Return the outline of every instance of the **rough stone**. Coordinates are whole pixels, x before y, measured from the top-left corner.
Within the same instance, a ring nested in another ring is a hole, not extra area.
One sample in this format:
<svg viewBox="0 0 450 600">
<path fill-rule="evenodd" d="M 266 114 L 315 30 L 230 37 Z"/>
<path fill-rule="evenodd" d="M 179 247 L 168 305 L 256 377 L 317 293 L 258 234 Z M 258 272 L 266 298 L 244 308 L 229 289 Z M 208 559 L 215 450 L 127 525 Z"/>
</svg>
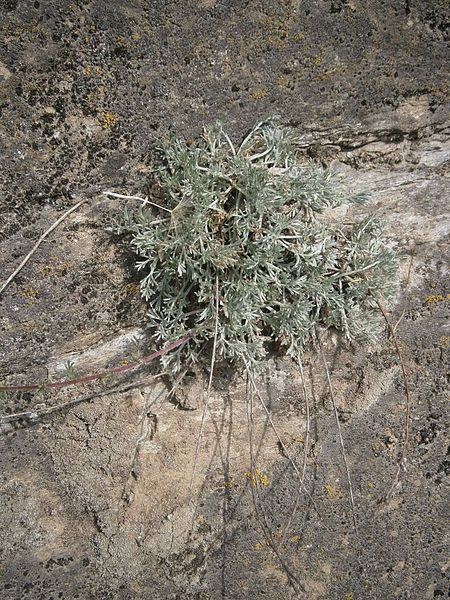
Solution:
<svg viewBox="0 0 450 600">
<path fill-rule="evenodd" d="M 325 346 L 354 490 L 359 536 L 353 532 L 347 480 L 330 396 L 319 355 L 305 356 L 305 382 L 311 404 L 310 432 L 305 464 L 306 408 L 300 372 L 286 358 L 272 357 L 257 384 L 277 432 L 257 396 L 250 405 L 243 372 L 227 369 L 217 373 L 195 474 L 191 483 L 203 392 L 208 382 L 197 373 L 193 387 L 181 390 L 182 399 L 167 400 L 169 382 L 159 382 L 96 398 L 31 422 L 10 423 L 0 438 L 0 596 L 6 599 L 193 599 L 299 598 L 323 600 L 431 599 L 445 597 L 448 560 L 445 508 L 449 468 L 446 413 L 448 334 L 448 183 L 450 151 L 448 89 L 448 3 L 443 1 L 340 0 L 267 2 L 224 0 L 151 2 L 7 0 L 0 5 L 0 270 L 3 282 L 46 229 L 79 198 L 88 202 L 56 229 L 0 297 L 0 376 L 3 383 L 37 383 L 62 376 L 69 363 L 82 374 L 118 365 L 153 351 L 145 335 L 130 343 L 145 325 L 146 309 L 139 296 L 138 277 L 125 243 L 106 230 L 125 206 L 136 207 L 136 202 L 102 197 L 103 190 L 150 195 L 155 145 L 173 130 L 188 137 L 198 134 L 202 124 L 220 118 L 237 139 L 262 115 L 275 114 L 302 133 L 304 154 L 338 170 L 351 190 L 372 190 L 370 203 L 339 215 L 351 220 L 376 211 L 403 257 L 397 302 L 387 310 L 397 334 L 411 389 L 411 425 L 406 470 L 388 499 L 405 439 L 405 393 L 398 356 L 390 337 L 383 334 L 373 347 L 348 348 L 330 336 Z M 100 389 L 94 385 L 52 392 L 45 389 L 0 397 L 0 415 L 57 404 Z M 299 476 L 306 464 L 305 492 L 299 493 Z M 254 464 L 250 463 L 250 431 Z"/>
</svg>

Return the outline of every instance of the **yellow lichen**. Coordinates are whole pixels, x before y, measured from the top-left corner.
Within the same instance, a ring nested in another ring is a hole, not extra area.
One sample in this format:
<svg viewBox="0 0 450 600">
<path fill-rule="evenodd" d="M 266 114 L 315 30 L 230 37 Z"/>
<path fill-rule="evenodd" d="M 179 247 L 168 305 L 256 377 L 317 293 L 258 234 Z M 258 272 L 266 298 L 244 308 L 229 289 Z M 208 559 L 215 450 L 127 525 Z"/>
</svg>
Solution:
<svg viewBox="0 0 450 600">
<path fill-rule="evenodd" d="M 440 347 L 445 349 L 449 347 L 450 337 L 448 336 L 441 336 L 439 340 L 439 345 Z"/>
<path fill-rule="evenodd" d="M 88 107 L 90 111 L 94 110 L 95 103 L 94 102 L 94 95 L 91 91 L 91 93 L 87 94 L 86 98 L 86 102 Z"/>
<path fill-rule="evenodd" d="M 268 33 L 268 40 L 271 46 L 281 49 L 285 47 L 287 41 L 290 36 L 290 32 L 294 21 L 293 15 L 286 18 L 282 18 L 267 16 L 261 21 L 264 28 Z"/>
<path fill-rule="evenodd" d="M 272 533 L 272 537 L 275 539 L 280 539 L 283 537 L 283 533 L 282 529 L 278 526 Z"/>
<path fill-rule="evenodd" d="M 342 490 L 337 486 L 333 484 L 326 484 L 324 487 L 327 497 L 331 500 L 337 500 L 342 498 L 343 494 L 342 495 Z"/>
<path fill-rule="evenodd" d="M 132 40 L 136 42 L 140 40 L 141 37 L 139 33 L 138 32 L 134 32 L 136 33 L 133 33 L 131 37 L 132 37 Z"/>
<path fill-rule="evenodd" d="M 21 295 L 28 300 L 29 303 L 34 303 L 36 302 L 38 297 L 39 297 L 39 293 L 35 288 L 31 287 L 27 288 L 26 288 L 21 291 Z"/>
<path fill-rule="evenodd" d="M 36 330 L 39 326 L 39 322 L 35 320 L 26 320 L 21 323 L 21 325 L 22 329 L 26 332 L 31 332 L 36 331 Z"/>
<path fill-rule="evenodd" d="M 372 444 L 372 450 L 375 455 L 377 455 L 382 451 L 383 447 L 382 443 L 378 440 L 375 440 Z"/>
<path fill-rule="evenodd" d="M 290 39 L 294 42 L 298 42 L 302 41 L 305 37 L 305 33 L 303 32 L 298 32 L 294 34 L 292 34 Z"/>
<path fill-rule="evenodd" d="M 300 435 L 301 436 L 294 436 L 291 438 L 293 443 L 304 444 L 305 442 L 304 436 Z"/>
<path fill-rule="evenodd" d="M 268 90 L 266 86 L 261 86 L 253 89 L 251 93 L 251 96 L 253 100 L 260 100 L 264 98 L 268 95 Z"/>
<path fill-rule="evenodd" d="M 134 282 L 127 284 L 126 289 L 127 294 L 133 294 L 133 295 L 138 293 L 140 289 L 140 285 L 138 283 Z"/>
<path fill-rule="evenodd" d="M 287 86 L 289 82 L 289 78 L 285 75 L 283 74 L 277 77 L 277 86 L 283 88 Z"/>
<path fill-rule="evenodd" d="M 449 293 L 444 296 L 443 294 L 431 295 L 428 296 L 425 300 L 426 304 L 430 307 L 431 307 L 437 304 L 450 300 L 450 293 Z"/>
<path fill-rule="evenodd" d="M 92 72 L 92 69 L 90 65 L 87 65 L 85 68 L 85 74 L 87 77 L 91 76 Z"/>
<path fill-rule="evenodd" d="M 118 117 L 115 113 L 109 112 L 104 112 L 103 115 L 103 125 L 105 129 L 109 129 L 115 125 L 118 121 Z"/>
<path fill-rule="evenodd" d="M 67 261 L 56 262 L 49 264 L 45 263 L 38 265 L 37 270 L 39 274 L 42 278 L 55 276 L 59 276 L 63 274 L 70 268 L 73 266 L 71 262 L 66 260 Z"/>
<path fill-rule="evenodd" d="M 250 480 L 252 487 L 257 487 L 259 484 L 267 488 L 270 484 L 269 477 L 258 468 L 256 468 L 253 474 L 252 472 L 246 472 L 246 477 Z"/>
<path fill-rule="evenodd" d="M 127 48 L 128 46 L 128 42 L 126 38 L 122 36 L 119 36 L 117 39 L 117 45 L 123 48 Z"/>
</svg>

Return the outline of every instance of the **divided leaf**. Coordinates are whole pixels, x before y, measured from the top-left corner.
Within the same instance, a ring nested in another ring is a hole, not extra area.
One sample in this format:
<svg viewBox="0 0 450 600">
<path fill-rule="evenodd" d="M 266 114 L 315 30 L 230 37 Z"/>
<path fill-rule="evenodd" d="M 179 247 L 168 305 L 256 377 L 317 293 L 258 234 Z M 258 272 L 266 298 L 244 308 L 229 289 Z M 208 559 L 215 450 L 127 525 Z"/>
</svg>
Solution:
<svg viewBox="0 0 450 600">
<path fill-rule="evenodd" d="M 376 298 L 393 296 L 398 260 L 383 238 L 380 224 L 372 217 L 354 226 L 326 223 L 319 217 L 325 209 L 339 207 L 343 202 L 364 202 L 364 196 L 347 196 L 341 191 L 334 175 L 311 162 L 302 165 L 299 155 L 297 135 L 292 130 L 278 126 L 273 119 L 256 124 L 239 147 L 235 147 L 220 123 L 205 128 L 202 136 L 193 146 L 180 139 L 172 139 L 160 149 L 161 161 L 158 177 L 164 196 L 164 210 L 149 206 L 133 214 L 127 213 L 117 231 L 130 234 L 132 247 L 139 257 L 137 267 L 142 273 L 141 292 L 149 305 L 149 325 L 161 345 L 190 333 L 191 339 L 182 349 L 163 358 L 167 370 L 179 371 L 188 359 L 196 361 L 203 344 L 213 338 L 215 327 L 215 280 L 219 278 L 218 356 L 230 360 L 242 360 L 253 367 L 266 356 L 266 341 L 278 342 L 292 356 L 314 341 L 317 326 L 334 327 L 350 342 L 370 339 L 374 332 Z"/>
</svg>

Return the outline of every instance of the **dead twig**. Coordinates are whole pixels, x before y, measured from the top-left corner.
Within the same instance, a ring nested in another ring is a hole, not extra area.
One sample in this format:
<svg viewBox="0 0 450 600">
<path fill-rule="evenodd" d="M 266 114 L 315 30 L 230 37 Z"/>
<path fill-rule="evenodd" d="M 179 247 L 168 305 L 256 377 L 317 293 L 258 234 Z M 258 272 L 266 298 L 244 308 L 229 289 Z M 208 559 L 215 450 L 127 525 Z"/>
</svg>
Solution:
<svg viewBox="0 0 450 600">
<path fill-rule="evenodd" d="M 6 415 L 0 416 L 0 425 L 20 421 L 22 420 L 34 425 L 42 417 L 60 411 L 64 410 L 85 402 L 89 402 L 98 398 L 117 393 L 121 393 L 147 384 L 151 381 L 162 376 L 162 374 L 158 374 L 148 378 L 121 386 L 117 386 L 109 389 L 91 393 L 74 399 L 55 406 L 38 408 L 32 410 Z"/>
<path fill-rule="evenodd" d="M 410 282 L 412 268 L 414 256 L 413 252 L 411 252 L 407 275 L 404 287 L 404 292 L 408 289 Z M 394 333 L 396 332 L 398 327 L 403 319 L 406 312 L 406 308 L 405 310 L 404 308 L 399 318 L 395 324 L 392 329 Z"/>
<path fill-rule="evenodd" d="M 0 287 L 0 295 L 11 282 L 19 273 L 23 268 L 49 234 L 58 227 L 60 223 L 64 221 L 68 216 L 76 210 L 83 204 L 87 202 L 87 199 L 83 199 L 76 204 L 68 210 L 49 228 L 40 237 L 34 246 L 31 250 L 16 269 L 7 279 Z"/>
<path fill-rule="evenodd" d="M 405 409 L 405 422 L 404 429 L 405 433 L 403 445 L 397 460 L 398 464 L 396 474 L 392 485 L 385 497 L 385 501 L 389 500 L 399 483 L 401 473 L 406 471 L 406 466 L 410 435 L 411 413 L 411 397 L 407 373 L 402 354 L 395 331 L 396 327 L 394 328 L 391 324 L 384 309 L 378 299 L 375 300 L 381 313 L 385 321 L 392 338 L 400 363 L 405 389 L 406 404 Z"/>
<path fill-rule="evenodd" d="M 145 198 L 137 196 L 131 195 L 126 195 L 120 194 L 113 192 L 108 191 L 104 191 L 102 195 L 123 199 L 129 199 L 141 201 L 142 203 L 151 205 L 159 209 L 167 212 L 172 214 L 172 210 L 166 208 L 158 204 L 151 201 L 146 197 Z"/>
<path fill-rule="evenodd" d="M 269 410 L 257 387 L 253 376 L 247 363 L 245 363 L 246 367 L 246 371 L 249 378 L 266 415 L 270 425 L 276 436 L 280 447 L 286 457 L 292 466 L 299 479 L 301 489 L 302 489 L 316 511 L 320 518 L 321 514 L 313 498 L 306 488 L 302 480 L 302 476 L 295 462 L 290 454 L 275 425 Z"/>
<path fill-rule="evenodd" d="M 299 486 L 294 506 L 284 530 L 280 544 L 280 548 L 284 543 L 293 519 L 296 513 L 303 488 L 306 474 L 308 449 L 309 447 L 310 423 L 310 410 L 309 395 L 307 391 L 306 386 L 303 363 L 300 351 L 298 354 L 297 360 L 299 367 L 302 380 L 302 385 L 306 409 L 306 427 L 304 443 L 304 452 L 302 470 Z"/>
<path fill-rule="evenodd" d="M 256 475 L 256 469 L 253 446 L 253 393 L 249 385 L 249 381 L 251 381 L 251 374 L 247 369 L 246 401 L 249 444 L 250 464 L 250 475 L 249 482 L 255 514 L 261 526 L 262 531 L 269 547 L 271 548 L 285 572 L 291 585 L 297 594 L 305 591 L 303 586 L 288 565 L 281 554 L 280 550 L 282 543 L 278 547 L 277 545 L 268 522 L 263 506 L 259 506 L 257 496 L 259 496 L 259 481 Z M 253 389 L 257 391 L 254 385 L 254 381 L 252 381 Z"/>
<path fill-rule="evenodd" d="M 140 435 L 135 444 L 132 461 L 129 470 L 128 476 L 124 485 L 122 496 L 122 500 L 128 505 L 132 504 L 134 497 L 134 493 L 133 489 L 139 473 L 138 464 L 140 457 L 141 448 L 145 441 L 152 440 L 157 430 L 157 426 L 158 422 L 157 415 L 150 410 L 154 400 L 150 404 L 146 403 L 141 391 L 139 392 L 143 405 L 142 416 L 140 426 Z"/>
<path fill-rule="evenodd" d="M 216 275 L 215 282 L 215 324 L 213 344 L 209 379 L 206 397 L 203 409 L 200 430 L 197 439 L 193 466 L 189 488 L 189 492 L 191 495 L 196 471 L 200 446 L 204 428 L 211 391 L 215 364 L 219 322 L 219 280 L 218 275 Z"/>
<path fill-rule="evenodd" d="M 317 336 L 321 356 L 324 366 L 329 390 L 336 422 L 341 449 L 341 452 L 345 468 L 349 490 L 350 500 L 355 534 L 358 535 L 358 529 L 355 506 L 353 490 L 344 442 L 336 403 L 330 375 L 327 363 L 323 349 L 323 346 L 319 336 Z"/>
</svg>

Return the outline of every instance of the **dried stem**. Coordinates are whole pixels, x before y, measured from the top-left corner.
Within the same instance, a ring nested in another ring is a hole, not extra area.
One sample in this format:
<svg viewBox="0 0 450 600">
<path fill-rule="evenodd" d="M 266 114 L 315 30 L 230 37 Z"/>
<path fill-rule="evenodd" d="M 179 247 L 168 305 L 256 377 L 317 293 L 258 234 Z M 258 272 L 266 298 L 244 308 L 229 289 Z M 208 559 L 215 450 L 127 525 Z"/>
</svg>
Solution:
<svg viewBox="0 0 450 600">
<path fill-rule="evenodd" d="M 257 391 L 254 385 L 251 374 L 247 369 L 247 384 L 246 388 L 247 402 L 247 415 L 250 461 L 250 486 L 251 494 L 256 516 L 261 525 L 262 530 L 267 542 L 279 561 L 296 593 L 304 592 L 304 589 L 300 582 L 286 563 L 280 552 L 282 541 L 278 547 L 270 528 L 263 506 L 258 505 L 257 497 L 259 490 L 259 482 L 257 477 L 253 478 L 256 469 L 255 464 L 253 445 L 253 394 L 248 382 L 251 381 L 253 389 Z"/>
<path fill-rule="evenodd" d="M 387 501 L 391 496 L 399 484 L 401 472 L 406 470 L 406 464 L 409 445 L 411 417 L 411 397 L 408 379 L 403 357 L 396 335 L 395 329 L 391 324 L 386 313 L 381 304 L 377 299 L 376 301 L 379 309 L 386 323 L 394 343 L 401 367 L 403 380 L 404 381 L 406 402 L 405 411 L 405 422 L 404 429 L 405 433 L 403 445 L 398 457 L 398 465 L 395 477 L 392 485 L 385 498 Z"/>
<path fill-rule="evenodd" d="M 358 529 L 355 506 L 353 490 L 346 452 L 342 434 L 340 422 L 334 392 L 331 381 L 330 373 L 324 352 L 322 343 L 319 336 L 317 335 L 321 357 L 324 365 L 329 390 L 336 422 L 341 449 L 341 452 L 345 468 L 349 490 L 350 501 L 351 505 L 354 530 L 356 535 L 358 535 Z"/>
<path fill-rule="evenodd" d="M 100 391 L 85 395 L 55 406 L 49 407 L 37 408 L 33 410 L 7 415 L 0 416 L 0 425 L 19 421 L 23 420 L 33 424 L 37 422 L 41 417 L 69 408 L 82 403 L 87 402 L 115 393 L 121 393 L 148 384 L 149 382 L 162 376 L 162 374 L 158 374 L 142 380 L 117 387 L 117 386 L 106 390 Z"/>
<path fill-rule="evenodd" d="M 282 439 L 274 423 L 271 415 L 256 385 L 253 375 L 250 370 L 249 366 L 246 362 L 246 371 L 258 398 L 267 416 L 269 423 L 277 438 L 279 444 L 284 454 L 289 461 L 299 479 L 301 488 L 310 500 L 318 515 L 321 516 L 317 506 L 314 500 L 304 485 L 302 479 L 302 475 Z"/>
<path fill-rule="evenodd" d="M 213 344 L 209 379 L 206 397 L 203 409 L 201 424 L 197 440 L 191 477 L 189 489 L 191 495 L 196 471 L 200 446 L 202 438 L 211 391 L 215 365 L 219 322 L 219 279 L 216 273 L 215 284 L 215 324 Z"/>
<path fill-rule="evenodd" d="M 49 234 L 57 228 L 59 224 L 63 222 L 68 216 L 76 210 L 83 204 L 88 201 L 84 198 L 64 213 L 57 221 L 53 223 L 51 227 L 46 230 L 40 237 L 32 249 L 22 261 L 16 269 L 7 279 L 0 287 L 0 295 L 11 282 L 19 273 L 23 268 Z"/>
<path fill-rule="evenodd" d="M 280 543 L 280 548 L 284 543 L 293 519 L 296 513 L 303 488 L 306 474 L 308 449 L 309 449 L 310 423 L 310 410 L 309 395 L 307 391 L 306 386 L 303 364 L 301 353 L 299 351 L 297 358 L 302 380 L 302 385 L 306 409 L 306 427 L 304 443 L 304 451 L 302 471 L 295 503 L 288 520 Z"/>
<path fill-rule="evenodd" d="M 129 199 L 141 201 L 142 203 L 151 205 L 159 209 L 167 212 L 172 214 L 172 210 L 166 208 L 158 204 L 151 201 L 146 197 L 145 198 L 137 196 L 131 195 L 126 195 L 120 194 L 113 192 L 107 191 L 102 192 L 104 195 L 118 198 L 123 199 Z"/>
</svg>

